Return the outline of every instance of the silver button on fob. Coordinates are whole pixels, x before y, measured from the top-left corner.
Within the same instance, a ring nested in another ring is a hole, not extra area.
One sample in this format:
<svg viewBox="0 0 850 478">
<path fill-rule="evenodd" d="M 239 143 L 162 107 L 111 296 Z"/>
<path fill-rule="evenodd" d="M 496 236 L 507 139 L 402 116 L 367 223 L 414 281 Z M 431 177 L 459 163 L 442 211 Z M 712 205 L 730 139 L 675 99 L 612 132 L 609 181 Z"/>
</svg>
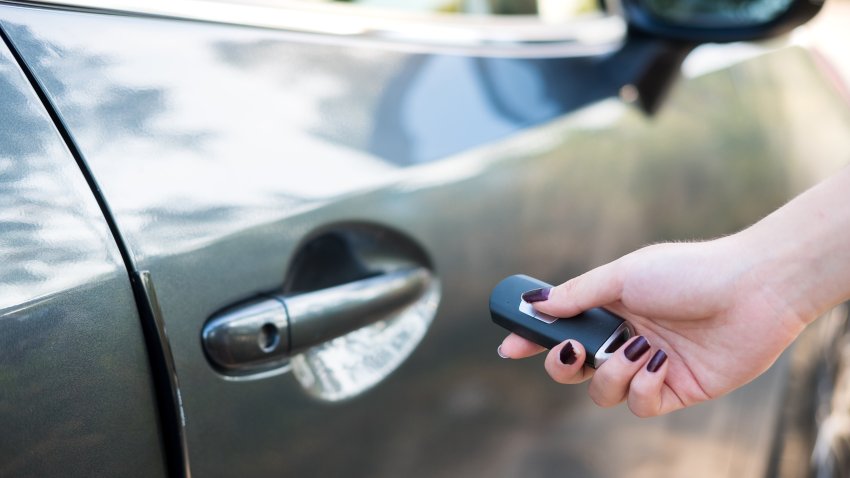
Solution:
<svg viewBox="0 0 850 478">
<path fill-rule="evenodd" d="M 522 294 L 533 289 L 551 287 L 551 285 L 526 275 L 513 275 L 503 280 L 496 285 L 490 297 L 490 311 L 493 322 L 522 337 L 549 349 L 568 339 L 574 339 L 583 345 L 588 355 L 584 364 L 597 369 L 604 362 L 636 332 L 631 324 L 622 318 L 602 308 L 593 308 L 573 317 L 565 318 L 553 317 L 535 310 L 531 304 L 522 300 Z"/>
</svg>

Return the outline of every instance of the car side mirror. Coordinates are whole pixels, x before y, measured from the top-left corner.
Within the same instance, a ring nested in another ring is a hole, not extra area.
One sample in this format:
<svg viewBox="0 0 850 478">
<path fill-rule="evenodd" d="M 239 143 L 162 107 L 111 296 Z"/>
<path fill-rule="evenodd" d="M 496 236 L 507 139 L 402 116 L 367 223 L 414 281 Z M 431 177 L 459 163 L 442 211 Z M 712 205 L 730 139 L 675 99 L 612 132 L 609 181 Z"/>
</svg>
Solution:
<svg viewBox="0 0 850 478">
<path fill-rule="evenodd" d="M 764 39 L 785 33 L 811 19 L 822 8 L 824 0 L 620 0 L 620 9 L 630 28 L 650 36 L 693 43 L 718 43 Z"/>
<path fill-rule="evenodd" d="M 703 43 L 723 43 L 764 39 L 783 34 L 808 21 L 821 9 L 824 0 L 607 0 L 607 10 L 620 14 L 628 23 L 628 34 L 625 43 L 619 52 L 610 58 L 609 62 L 617 66 L 618 80 L 632 101 L 649 115 L 657 111 L 671 86 L 679 75 L 680 65 L 693 48 Z"/>
</svg>

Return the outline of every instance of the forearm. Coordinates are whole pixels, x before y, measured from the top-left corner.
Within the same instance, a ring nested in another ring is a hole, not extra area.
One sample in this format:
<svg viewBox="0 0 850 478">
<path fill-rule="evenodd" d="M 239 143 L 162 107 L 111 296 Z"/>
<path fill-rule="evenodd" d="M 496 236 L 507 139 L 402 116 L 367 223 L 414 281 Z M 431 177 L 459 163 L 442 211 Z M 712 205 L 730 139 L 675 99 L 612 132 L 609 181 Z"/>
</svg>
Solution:
<svg viewBox="0 0 850 478">
<path fill-rule="evenodd" d="M 751 227 L 736 236 L 752 259 L 749 263 L 765 287 L 782 298 L 799 318 L 807 322 L 812 321 L 832 307 L 850 298 L 850 168 L 844 168 L 841 172 L 805 192 Z"/>
</svg>

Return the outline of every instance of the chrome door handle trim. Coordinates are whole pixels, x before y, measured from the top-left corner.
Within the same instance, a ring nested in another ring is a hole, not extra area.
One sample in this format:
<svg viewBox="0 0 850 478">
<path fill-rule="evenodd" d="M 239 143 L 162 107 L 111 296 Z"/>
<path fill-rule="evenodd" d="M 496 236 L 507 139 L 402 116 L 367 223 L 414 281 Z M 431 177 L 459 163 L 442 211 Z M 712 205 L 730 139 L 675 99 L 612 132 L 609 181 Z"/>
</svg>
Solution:
<svg viewBox="0 0 850 478">
<path fill-rule="evenodd" d="M 275 297 L 263 297 L 217 316 L 207 322 L 202 333 L 202 340 L 207 357 L 224 372 L 235 373 L 256 370 L 267 370 L 283 364 L 288 356 L 288 317 L 283 303 Z"/>
<path fill-rule="evenodd" d="M 264 371 L 282 366 L 290 356 L 388 317 L 419 299 L 431 281 L 431 274 L 425 267 L 410 267 L 328 288 L 289 296 L 265 296 L 214 317 L 204 327 L 201 335 L 207 358 L 225 373 L 246 374 Z"/>
<path fill-rule="evenodd" d="M 301 294 L 286 298 L 285 303 L 290 318 L 290 353 L 295 353 L 380 320 L 415 301 L 422 293 L 429 281 L 430 274 L 425 268 L 409 268 L 318 291 Z"/>
</svg>

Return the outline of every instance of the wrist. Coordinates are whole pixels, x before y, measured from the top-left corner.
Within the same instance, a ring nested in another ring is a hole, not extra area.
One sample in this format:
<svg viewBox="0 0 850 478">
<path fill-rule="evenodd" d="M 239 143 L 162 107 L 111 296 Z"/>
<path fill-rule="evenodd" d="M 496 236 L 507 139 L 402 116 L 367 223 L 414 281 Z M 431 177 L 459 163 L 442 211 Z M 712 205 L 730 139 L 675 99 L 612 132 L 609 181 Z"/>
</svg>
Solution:
<svg viewBox="0 0 850 478">
<path fill-rule="evenodd" d="M 815 259 L 812 252 L 817 249 L 805 239 L 789 238 L 771 224 L 758 223 L 730 237 L 737 244 L 738 250 L 734 257 L 741 258 L 741 292 L 749 294 L 757 294 L 772 305 L 779 317 L 807 324 L 813 321 L 833 305 L 832 300 L 819 291 L 821 276 L 812 270 Z"/>
<path fill-rule="evenodd" d="M 808 323 L 850 297 L 850 210 L 843 205 L 850 182 L 850 176 L 847 170 L 809 190 L 752 226 L 731 237 L 741 245 L 740 257 L 744 257 L 758 286 L 780 298 L 796 316 Z"/>
</svg>

